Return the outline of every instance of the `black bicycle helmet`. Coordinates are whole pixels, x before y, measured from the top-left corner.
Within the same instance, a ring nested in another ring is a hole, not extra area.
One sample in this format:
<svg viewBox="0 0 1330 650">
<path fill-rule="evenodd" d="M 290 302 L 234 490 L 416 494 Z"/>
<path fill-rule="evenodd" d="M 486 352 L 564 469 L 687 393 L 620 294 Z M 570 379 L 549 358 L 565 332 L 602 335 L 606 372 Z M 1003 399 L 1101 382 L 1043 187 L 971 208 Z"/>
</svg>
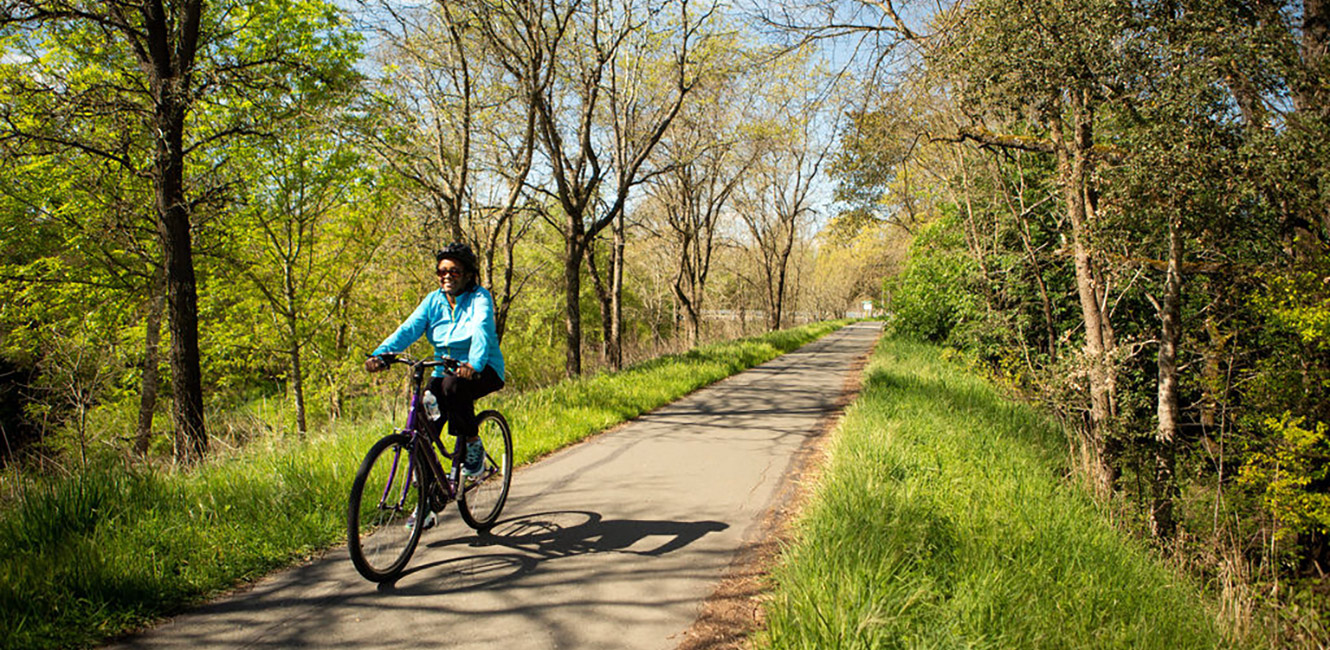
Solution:
<svg viewBox="0 0 1330 650">
<path fill-rule="evenodd" d="M 478 264 L 476 256 L 472 250 L 467 244 L 460 242 L 453 242 L 436 251 L 436 264 L 445 259 L 450 259 L 463 265 L 473 275 L 477 273 L 478 269 Z"/>
</svg>

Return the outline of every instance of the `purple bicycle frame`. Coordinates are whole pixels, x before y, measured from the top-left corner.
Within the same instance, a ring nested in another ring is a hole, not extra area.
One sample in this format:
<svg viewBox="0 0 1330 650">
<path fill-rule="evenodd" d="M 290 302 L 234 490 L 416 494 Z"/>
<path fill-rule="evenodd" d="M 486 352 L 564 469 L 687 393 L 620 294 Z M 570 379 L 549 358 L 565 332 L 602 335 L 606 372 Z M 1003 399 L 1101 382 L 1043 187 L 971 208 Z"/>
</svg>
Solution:
<svg viewBox="0 0 1330 650">
<path fill-rule="evenodd" d="M 456 497 L 455 478 L 449 473 L 445 473 L 435 454 L 430 450 L 421 452 L 426 458 L 426 467 L 444 487 L 444 504 Z M 407 428 L 398 430 L 399 433 L 407 434 L 411 440 L 410 445 L 420 444 L 424 448 L 431 447 L 431 441 L 427 440 L 423 441 L 419 440 L 420 431 L 416 426 L 421 409 L 421 390 L 417 384 L 418 390 L 414 391 L 407 417 Z M 385 506 L 399 466 L 398 461 L 403 450 L 399 447 L 394 450 L 394 457 L 389 477 L 380 501 L 380 507 Z M 410 479 L 403 483 L 401 492 L 396 503 L 392 507 L 394 511 L 399 511 L 405 502 L 412 484 Z M 409 452 L 407 471 L 409 477 L 413 476 L 416 454 Z"/>
</svg>

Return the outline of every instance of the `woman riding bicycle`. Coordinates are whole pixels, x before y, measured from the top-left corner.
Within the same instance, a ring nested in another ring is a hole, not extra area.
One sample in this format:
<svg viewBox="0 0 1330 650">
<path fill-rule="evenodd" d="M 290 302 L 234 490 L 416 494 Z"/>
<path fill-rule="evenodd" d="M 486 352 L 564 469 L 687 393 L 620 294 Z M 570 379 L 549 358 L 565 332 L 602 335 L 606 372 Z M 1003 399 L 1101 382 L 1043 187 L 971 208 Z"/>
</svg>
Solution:
<svg viewBox="0 0 1330 650">
<path fill-rule="evenodd" d="M 436 368 L 427 390 L 440 405 L 441 417 L 434 424 L 436 434 L 447 420 L 451 434 L 464 437 L 467 443 L 462 473 L 469 477 L 483 472 L 485 452 L 477 434 L 474 409 L 474 401 L 504 387 L 504 362 L 496 331 L 493 295 L 477 283 L 477 259 L 470 247 L 462 243 L 451 243 L 436 252 L 436 271 L 440 288 L 428 294 L 410 316 L 365 361 L 366 372 L 379 372 L 389 366 L 382 356 L 401 353 L 424 334 L 435 349 L 436 358 L 451 357 L 462 362 L 453 375 L 445 373 L 442 367 Z"/>
</svg>

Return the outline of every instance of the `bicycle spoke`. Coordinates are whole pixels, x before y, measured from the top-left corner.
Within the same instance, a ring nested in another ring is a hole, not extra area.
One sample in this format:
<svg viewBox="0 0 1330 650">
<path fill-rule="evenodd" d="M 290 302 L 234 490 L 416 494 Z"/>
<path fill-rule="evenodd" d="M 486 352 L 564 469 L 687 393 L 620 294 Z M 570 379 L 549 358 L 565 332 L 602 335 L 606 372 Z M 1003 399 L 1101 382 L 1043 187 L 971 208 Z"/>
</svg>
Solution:
<svg viewBox="0 0 1330 650">
<path fill-rule="evenodd" d="M 504 504 L 510 486 L 513 457 L 511 437 L 506 421 L 497 412 L 487 411 L 478 416 L 478 434 L 485 448 L 485 470 L 477 480 L 464 481 L 459 500 L 459 509 L 466 523 L 477 530 L 486 530 L 495 523 Z"/>
<path fill-rule="evenodd" d="M 414 549 L 421 533 L 411 518 L 422 505 L 422 492 L 409 449 L 410 439 L 400 434 L 381 439 L 368 453 L 354 481 L 348 512 L 348 549 L 357 568 L 367 579 L 383 581 L 401 572 Z M 368 495 L 378 496 L 376 500 L 363 500 Z"/>
</svg>

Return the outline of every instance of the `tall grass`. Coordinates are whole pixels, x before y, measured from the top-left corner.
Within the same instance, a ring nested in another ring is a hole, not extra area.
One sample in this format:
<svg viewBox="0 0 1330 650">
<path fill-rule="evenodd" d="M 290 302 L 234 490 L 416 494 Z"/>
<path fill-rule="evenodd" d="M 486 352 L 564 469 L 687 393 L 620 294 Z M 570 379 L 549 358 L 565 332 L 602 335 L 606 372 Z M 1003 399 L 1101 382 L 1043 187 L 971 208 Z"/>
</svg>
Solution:
<svg viewBox="0 0 1330 650">
<path fill-rule="evenodd" d="M 391 419 L 384 415 L 340 428 L 338 435 L 313 433 L 307 441 L 260 440 L 231 458 L 188 471 L 153 471 L 122 465 L 97 466 L 71 478 L 41 480 L 23 486 L 18 500 L 0 514 L 0 647 L 9 648 L 87 647 L 343 541 L 346 489 L 368 445 L 391 428 Z M 844 323 L 823 323 L 749 339 L 717 344 L 644 363 L 621 372 L 565 382 L 540 390 L 498 396 L 480 406 L 501 408 L 513 424 L 518 463 L 524 463 L 832 332 Z"/>
<path fill-rule="evenodd" d="M 767 607 L 768 626 L 758 645 L 769 648 L 1214 648 L 1226 644 L 1197 588 L 1156 560 L 1147 549 L 1116 531 L 1066 475 L 1061 432 L 1031 409 L 1004 400 L 987 383 L 940 359 L 938 349 L 884 338 L 867 370 L 863 391 L 842 422 L 831 445 L 829 465 L 796 527 L 794 540 L 774 572 L 775 592 Z"/>
</svg>

